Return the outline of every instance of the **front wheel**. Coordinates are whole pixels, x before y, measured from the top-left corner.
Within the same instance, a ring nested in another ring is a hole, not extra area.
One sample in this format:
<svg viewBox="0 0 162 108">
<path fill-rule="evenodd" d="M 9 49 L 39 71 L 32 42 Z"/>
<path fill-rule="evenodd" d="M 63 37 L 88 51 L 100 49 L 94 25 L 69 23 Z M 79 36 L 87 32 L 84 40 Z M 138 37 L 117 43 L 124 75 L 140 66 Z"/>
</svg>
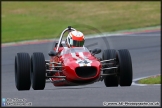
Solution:
<svg viewBox="0 0 162 108">
<path fill-rule="evenodd" d="M 132 63 L 130 54 L 128 50 L 126 49 L 121 49 L 123 50 L 118 50 L 117 55 L 117 59 L 119 63 L 119 80 L 120 78 L 119 82 L 120 86 L 131 86 L 132 82 L 132 73 L 133 75 L 132 67 Z"/>
<path fill-rule="evenodd" d="M 105 76 L 104 81 L 106 87 L 117 87 L 118 85 L 118 76 L 116 75 L 111 75 L 109 76 Z M 116 57 L 116 50 L 114 49 L 108 49 L 104 51 L 102 57 L 103 60 L 115 59 Z M 103 73 L 106 74 L 111 73 L 115 73 L 115 69 L 110 69 L 112 70 L 104 70 Z M 108 62 L 110 63 L 114 63 L 113 60 L 112 62 Z M 105 68 L 108 66 L 103 67 Z"/>
<path fill-rule="evenodd" d="M 30 75 L 30 57 L 28 53 L 17 53 L 17 55 L 15 57 L 15 78 L 16 88 L 19 90 L 29 90 L 31 86 Z"/>
<path fill-rule="evenodd" d="M 31 76 L 32 88 L 35 90 L 43 90 L 45 88 L 46 78 L 45 79 L 46 72 L 45 59 L 43 53 L 35 52 L 37 53 L 33 53 L 33 55 L 31 57 Z"/>
</svg>

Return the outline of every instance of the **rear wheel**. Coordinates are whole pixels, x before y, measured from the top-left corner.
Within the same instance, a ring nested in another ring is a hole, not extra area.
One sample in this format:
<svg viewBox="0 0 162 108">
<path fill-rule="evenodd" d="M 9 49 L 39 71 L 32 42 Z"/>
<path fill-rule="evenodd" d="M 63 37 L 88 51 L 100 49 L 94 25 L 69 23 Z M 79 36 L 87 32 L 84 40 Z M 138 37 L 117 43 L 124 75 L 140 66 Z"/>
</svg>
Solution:
<svg viewBox="0 0 162 108">
<path fill-rule="evenodd" d="M 119 79 L 120 86 L 131 86 L 132 82 L 132 72 L 133 74 L 132 69 L 132 63 L 130 54 L 128 50 L 126 49 L 121 49 L 123 50 L 118 50 L 117 54 L 117 56 L 118 54 L 117 59 L 119 63 L 119 74 L 120 78 L 119 76 L 120 81 Z"/>
<path fill-rule="evenodd" d="M 118 76 L 116 75 L 107 75 L 109 76 L 105 76 L 104 81 L 106 87 L 117 87 L 118 85 Z M 105 50 L 103 53 L 102 58 L 103 60 L 107 60 L 116 58 L 116 50 L 114 49 L 107 49 L 109 50 Z M 104 69 L 103 74 L 115 73 L 115 69 L 110 69 L 112 70 L 105 70 Z M 110 63 L 114 63 L 114 61 L 110 61 L 112 62 L 108 62 Z M 105 66 L 104 68 L 108 67 L 109 66 Z"/>
<path fill-rule="evenodd" d="M 45 88 L 46 78 L 45 79 L 46 74 L 45 71 L 46 73 L 45 59 L 43 53 L 35 52 L 37 53 L 33 53 L 33 55 L 31 57 L 31 76 L 32 88 L 35 90 L 43 90 Z"/>
<path fill-rule="evenodd" d="M 16 88 L 19 90 L 29 90 L 31 85 L 30 76 L 30 57 L 28 53 L 17 53 L 17 55 L 15 57 L 15 80 Z"/>
</svg>

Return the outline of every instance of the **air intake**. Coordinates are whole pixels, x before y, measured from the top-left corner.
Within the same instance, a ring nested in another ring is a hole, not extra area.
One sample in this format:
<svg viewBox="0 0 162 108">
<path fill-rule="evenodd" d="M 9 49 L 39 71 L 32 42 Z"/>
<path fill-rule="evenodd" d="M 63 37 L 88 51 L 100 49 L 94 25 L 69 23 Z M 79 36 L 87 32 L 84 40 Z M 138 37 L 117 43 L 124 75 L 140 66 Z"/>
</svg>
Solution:
<svg viewBox="0 0 162 108">
<path fill-rule="evenodd" d="M 96 75 L 97 73 L 97 69 L 94 67 L 77 67 L 75 70 L 77 75 L 80 77 L 85 78 L 92 77 Z"/>
</svg>

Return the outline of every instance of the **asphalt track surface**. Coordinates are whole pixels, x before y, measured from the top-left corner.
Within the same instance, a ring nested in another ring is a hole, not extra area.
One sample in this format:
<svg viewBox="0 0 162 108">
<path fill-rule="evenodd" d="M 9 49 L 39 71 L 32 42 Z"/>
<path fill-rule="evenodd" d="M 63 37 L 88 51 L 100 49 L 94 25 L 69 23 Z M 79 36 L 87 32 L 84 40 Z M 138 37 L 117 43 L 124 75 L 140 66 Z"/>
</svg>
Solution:
<svg viewBox="0 0 162 108">
<path fill-rule="evenodd" d="M 160 86 L 139 86 L 133 85 L 130 87 L 108 87 L 110 88 L 105 87 L 104 82 L 97 82 L 93 84 L 84 86 L 62 87 L 54 87 L 51 83 L 47 83 L 45 89 L 43 90 L 34 91 L 32 88 L 28 91 L 18 91 L 15 86 L 14 65 L 14 58 L 17 52 L 27 52 L 31 55 L 34 52 L 43 52 L 46 59 L 50 59 L 47 53 L 51 50 L 53 42 L 48 43 L 31 45 L 30 45 L 15 46 L 5 47 L 2 48 L 2 72 L 1 76 L 2 80 L 2 94 L 1 92 L 3 98 L 17 98 L 21 99 L 23 98 L 27 99 L 27 102 L 32 102 L 32 106 L 103 106 L 103 101 L 112 102 L 118 102 L 122 101 L 135 102 L 161 102 L 161 93 Z M 123 36 L 114 36 L 103 38 L 95 38 L 86 40 L 85 46 L 90 46 L 91 44 L 94 45 L 88 48 L 92 49 L 96 47 L 102 48 L 102 51 L 107 48 L 116 49 L 129 49 L 132 58 L 133 72 L 133 79 L 146 76 L 160 74 L 160 30 L 155 32 L 141 33 L 134 34 L 130 34 Z M 96 56 L 100 57 L 102 53 L 97 55 Z M 104 43 L 107 38 L 108 43 Z"/>
</svg>

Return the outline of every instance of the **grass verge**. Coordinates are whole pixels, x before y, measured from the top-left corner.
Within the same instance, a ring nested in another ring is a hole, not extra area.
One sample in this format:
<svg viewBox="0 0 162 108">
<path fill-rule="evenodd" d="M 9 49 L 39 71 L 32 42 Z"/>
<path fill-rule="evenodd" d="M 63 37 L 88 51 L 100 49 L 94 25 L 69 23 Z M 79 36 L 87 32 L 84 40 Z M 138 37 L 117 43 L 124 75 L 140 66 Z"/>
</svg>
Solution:
<svg viewBox="0 0 162 108">
<path fill-rule="evenodd" d="M 161 84 L 161 75 L 157 75 L 157 76 L 150 77 L 139 80 L 138 83 L 143 84 Z"/>
<path fill-rule="evenodd" d="M 11 42 L 15 42 L 25 40 L 42 39 L 46 39 L 59 37 L 60 33 L 69 25 L 81 31 L 85 34 L 92 34 L 96 32 L 90 28 L 95 27 L 101 32 L 110 32 L 119 30 L 123 30 L 137 28 L 145 27 L 154 26 L 160 25 L 160 1 L 130 1 L 110 2 L 106 1 L 90 2 L 83 2 L 79 1 L 75 2 L 60 2 L 56 1 L 44 2 L 34 2 L 29 1 L 19 2 L 13 1 L 11 2 L 7 1 L 3 1 L 1 11 L 2 29 L 2 43 Z"/>
</svg>

